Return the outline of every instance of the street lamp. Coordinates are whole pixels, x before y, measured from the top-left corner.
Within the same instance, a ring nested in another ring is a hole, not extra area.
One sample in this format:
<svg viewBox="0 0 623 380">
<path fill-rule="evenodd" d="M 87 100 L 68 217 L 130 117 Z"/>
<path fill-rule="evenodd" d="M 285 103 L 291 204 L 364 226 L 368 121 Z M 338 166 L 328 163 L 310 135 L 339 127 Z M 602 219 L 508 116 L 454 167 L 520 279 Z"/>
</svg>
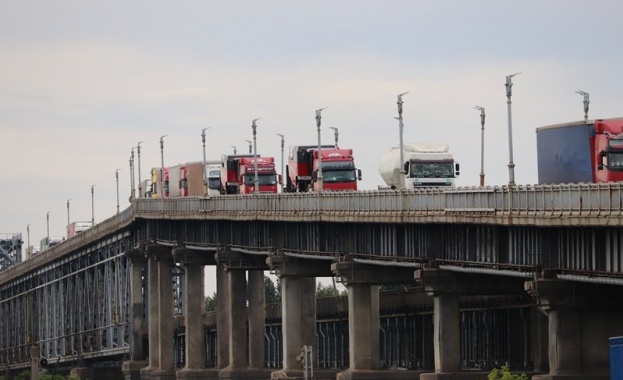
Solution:
<svg viewBox="0 0 623 380">
<path fill-rule="evenodd" d="M 164 138 L 168 135 L 164 135 L 160 137 L 160 141 L 161 159 L 160 181 L 160 190 L 161 198 L 164 198 L 165 194 L 163 187 L 164 179 L 164 160 L 163 156 L 164 142 Z"/>
<path fill-rule="evenodd" d="M 130 170 L 131 194 L 130 198 L 132 201 L 135 197 L 135 187 L 134 166 L 134 147 L 132 147 L 131 152 L 131 156 L 129 162 Z"/>
<path fill-rule="evenodd" d="M 92 205 L 92 226 L 94 226 L 95 225 L 94 220 L 94 190 L 95 184 L 94 184 L 92 185 L 91 186 Z"/>
<path fill-rule="evenodd" d="M 283 193 L 284 185 L 284 140 L 284 135 L 279 133 L 277 134 L 280 138 L 281 148 L 281 183 L 282 191 Z"/>
<path fill-rule="evenodd" d="M 258 118 L 253 120 L 252 121 L 253 141 L 253 145 L 254 167 L 254 190 L 256 194 L 259 194 L 259 178 L 257 158 L 256 133 L 257 128 L 256 121 L 262 118 Z M 250 147 L 251 149 L 251 144 Z"/>
<path fill-rule="evenodd" d="M 248 140 L 243 140 L 248 143 L 249 150 L 249 154 L 252 154 L 252 147 L 253 149 L 252 141 Z"/>
<path fill-rule="evenodd" d="M 480 183 L 480 187 L 484 187 L 485 180 L 484 167 L 484 139 L 485 113 L 485 108 L 480 106 L 475 106 L 474 109 L 479 110 L 480 110 L 481 126 L 481 162 Z"/>
<path fill-rule="evenodd" d="M 315 116 L 317 127 L 318 149 L 318 170 L 317 177 L 318 187 L 318 191 L 323 191 L 323 184 L 322 167 L 321 144 L 321 111 L 327 108 L 325 107 L 315 111 Z"/>
<path fill-rule="evenodd" d="M 46 249 L 48 248 L 49 244 L 49 216 L 50 212 L 49 210 L 46 214 L 46 225 L 47 229 L 46 242 Z"/>
<path fill-rule="evenodd" d="M 335 147 L 338 148 L 338 137 L 339 135 L 338 128 L 334 127 L 328 127 L 333 130 L 334 130 Z"/>
<path fill-rule="evenodd" d="M 410 93 L 409 92 L 402 93 L 397 96 L 398 117 L 396 118 L 399 122 L 399 138 L 400 160 L 400 174 L 401 172 L 400 181 L 400 185 L 401 189 L 405 189 L 405 180 L 406 172 L 404 166 L 404 159 L 403 136 L 403 131 L 404 127 L 402 114 L 403 112 L 403 105 L 402 96 Z"/>
<path fill-rule="evenodd" d="M 66 231 L 67 235 L 67 239 L 69 239 L 70 229 L 70 200 L 72 199 L 68 199 L 67 202 L 67 229 Z"/>
<path fill-rule="evenodd" d="M 512 78 L 520 73 L 520 72 L 506 76 L 506 94 L 507 98 L 508 120 L 509 149 L 509 162 L 508 166 L 509 170 L 509 186 L 515 186 L 514 169 L 515 165 L 513 162 L 513 155 L 512 132 L 512 118 L 511 107 L 512 85 Z"/>
<path fill-rule="evenodd" d="M 30 249 L 30 230 L 29 228 L 30 224 L 27 224 L 27 239 L 28 245 L 29 255 L 33 253 L 32 252 Z"/>
<path fill-rule="evenodd" d="M 201 133 L 202 138 L 203 154 L 203 178 L 204 192 L 204 196 L 207 196 L 208 188 L 207 180 L 206 155 L 206 151 L 205 147 L 206 137 L 205 131 L 211 127 L 207 127 L 207 128 L 202 129 L 202 135 Z"/>
<path fill-rule="evenodd" d="M 233 154 L 236 155 L 237 155 L 237 151 L 236 146 L 231 145 L 229 146 L 233 148 Z"/>
<path fill-rule="evenodd" d="M 585 119 L 585 123 L 588 123 L 588 113 L 590 101 L 589 97 L 589 93 L 580 90 L 575 92 L 583 96 L 584 114 L 585 114 L 584 119 Z"/>
<path fill-rule="evenodd" d="M 139 198 L 143 197 L 143 193 L 141 175 L 141 170 L 140 151 L 140 144 L 144 141 L 140 141 L 137 145 L 138 166 L 138 189 L 139 191 L 138 196 Z"/>
<path fill-rule="evenodd" d="M 119 168 L 115 170 L 116 184 L 116 188 L 117 206 L 117 214 L 119 214 L 119 176 L 119 172 L 120 168 Z M 139 189 L 140 191 L 140 187 L 139 185 Z"/>
</svg>

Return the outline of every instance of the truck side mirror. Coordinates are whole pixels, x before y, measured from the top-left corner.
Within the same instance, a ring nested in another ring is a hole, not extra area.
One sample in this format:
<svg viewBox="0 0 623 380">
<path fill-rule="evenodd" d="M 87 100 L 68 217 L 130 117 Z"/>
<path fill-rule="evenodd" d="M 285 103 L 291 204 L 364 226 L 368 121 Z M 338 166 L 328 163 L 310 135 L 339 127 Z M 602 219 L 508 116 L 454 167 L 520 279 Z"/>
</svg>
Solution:
<svg viewBox="0 0 623 380">
<path fill-rule="evenodd" d="M 606 152 L 603 150 L 599 152 L 599 161 L 597 164 L 597 170 L 601 171 L 604 167 L 604 159 L 606 156 Z"/>
<path fill-rule="evenodd" d="M 280 174 L 278 174 L 278 183 L 279 185 L 283 185 L 282 179 L 282 175 Z"/>
<path fill-rule="evenodd" d="M 460 168 L 459 163 L 455 163 L 455 175 L 458 176 L 460 175 Z"/>
<path fill-rule="evenodd" d="M 404 168 L 404 172 L 407 173 L 409 172 L 409 162 L 405 162 L 403 168 Z"/>
<path fill-rule="evenodd" d="M 314 171 L 312 174 L 312 181 L 316 181 L 318 176 L 318 171 Z"/>
<path fill-rule="evenodd" d="M 362 180 L 362 174 L 361 169 L 357 169 L 358 180 Z"/>
</svg>

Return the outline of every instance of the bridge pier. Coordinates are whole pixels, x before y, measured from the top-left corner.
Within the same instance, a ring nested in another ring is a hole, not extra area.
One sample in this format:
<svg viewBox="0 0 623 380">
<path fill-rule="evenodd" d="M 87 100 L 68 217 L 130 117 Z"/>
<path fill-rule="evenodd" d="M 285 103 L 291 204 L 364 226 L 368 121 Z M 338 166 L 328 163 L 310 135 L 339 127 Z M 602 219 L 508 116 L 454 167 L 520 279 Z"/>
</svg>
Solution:
<svg viewBox="0 0 623 380">
<path fill-rule="evenodd" d="M 130 264 L 130 316 L 131 326 L 132 324 L 130 339 L 130 360 L 122 362 L 122 371 L 126 380 L 140 380 L 140 370 L 149 365 L 145 359 L 143 347 L 143 328 L 144 320 L 143 315 L 142 274 L 142 270 L 145 263 L 145 255 L 139 250 L 132 250 L 126 251 L 126 255 Z"/>
</svg>

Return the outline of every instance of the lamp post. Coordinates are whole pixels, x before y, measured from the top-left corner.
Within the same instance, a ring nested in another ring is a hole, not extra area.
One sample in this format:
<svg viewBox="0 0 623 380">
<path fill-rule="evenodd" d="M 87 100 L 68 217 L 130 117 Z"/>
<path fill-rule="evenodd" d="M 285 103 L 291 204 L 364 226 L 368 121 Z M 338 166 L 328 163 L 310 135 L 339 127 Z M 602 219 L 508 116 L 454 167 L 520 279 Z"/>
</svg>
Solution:
<svg viewBox="0 0 623 380">
<path fill-rule="evenodd" d="M 92 226 L 94 226 L 95 225 L 94 220 L 94 189 L 95 185 L 94 183 L 91 187 L 92 209 Z"/>
<path fill-rule="evenodd" d="M 481 162 L 480 183 L 480 187 L 484 187 L 485 182 L 484 163 L 484 139 L 485 113 L 485 107 L 475 106 L 474 109 L 479 110 L 480 110 L 481 126 Z"/>
<path fill-rule="evenodd" d="M 70 230 L 70 200 L 72 199 L 68 199 L 67 202 L 67 227 L 66 231 L 67 235 L 67 239 L 69 239 Z"/>
<path fill-rule="evenodd" d="M 253 144 L 252 146 L 252 141 L 248 140 L 243 140 L 248 143 L 249 153 L 250 154 L 252 154 Z"/>
<path fill-rule="evenodd" d="M 256 121 L 260 119 L 261 118 L 257 118 L 257 119 L 252 120 L 253 142 L 253 146 L 254 168 L 254 190 L 256 194 L 259 194 L 259 178 L 257 158 L 256 133 L 257 128 Z M 251 144 L 250 147 L 251 149 Z"/>
<path fill-rule="evenodd" d="M 233 148 L 233 154 L 236 155 L 237 155 L 237 151 L 236 146 L 230 145 L 231 148 Z"/>
<path fill-rule="evenodd" d="M 133 200 L 135 197 L 135 187 L 134 166 L 134 146 L 131 150 L 131 154 L 129 162 L 130 170 L 131 193 L 130 199 Z"/>
<path fill-rule="evenodd" d="M 168 135 L 164 135 L 160 137 L 160 141 L 161 159 L 160 182 L 159 180 L 160 194 L 161 198 L 164 198 L 165 194 L 163 187 L 164 181 L 164 158 L 163 154 L 164 144 L 164 138 Z"/>
<path fill-rule="evenodd" d="M 590 101 L 589 97 L 589 93 L 580 90 L 575 92 L 583 96 L 584 114 L 585 123 L 588 123 L 588 113 Z"/>
<path fill-rule="evenodd" d="M 30 249 L 30 230 L 29 228 L 30 224 L 27 224 L 27 237 L 28 247 L 29 255 L 33 254 L 32 253 L 32 251 Z"/>
<path fill-rule="evenodd" d="M 144 141 L 140 141 L 137 145 L 138 166 L 138 189 L 139 191 L 138 196 L 139 198 L 143 197 L 143 193 L 141 175 L 141 169 L 140 150 L 140 144 Z"/>
<path fill-rule="evenodd" d="M 335 147 L 338 148 L 338 140 L 339 132 L 337 127 L 328 127 L 334 131 Z"/>
<path fill-rule="evenodd" d="M 204 196 L 207 196 L 208 189 L 207 178 L 206 157 L 206 151 L 205 147 L 206 137 L 205 131 L 211 127 L 207 127 L 207 128 L 202 129 L 202 135 L 201 133 L 202 138 L 203 156 L 203 178 L 204 192 Z"/>
<path fill-rule="evenodd" d="M 323 184 L 322 167 L 321 144 L 321 111 L 327 108 L 325 107 L 315 111 L 315 116 L 317 127 L 318 149 L 318 172 L 317 177 L 318 187 L 318 191 L 323 191 Z"/>
<path fill-rule="evenodd" d="M 512 132 L 512 118 L 511 107 L 512 85 L 512 77 L 513 77 L 521 73 L 517 73 L 506 76 L 506 93 L 507 99 L 508 121 L 509 149 L 509 162 L 508 166 L 509 170 L 509 186 L 515 186 L 514 169 L 515 165 L 513 161 L 513 155 Z"/>
<path fill-rule="evenodd" d="M 397 97 L 398 118 L 394 118 L 399 121 L 399 138 L 400 160 L 400 174 L 401 172 L 400 181 L 400 185 L 401 189 L 405 189 L 405 177 L 406 173 L 404 165 L 403 131 L 404 127 L 402 114 L 403 112 L 403 105 L 402 96 L 409 93 L 410 91 L 399 94 Z"/>
<path fill-rule="evenodd" d="M 280 137 L 281 155 L 281 189 L 283 193 L 284 185 L 283 181 L 284 179 L 284 135 L 279 133 L 276 135 Z"/>
<path fill-rule="evenodd" d="M 46 239 L 46 250 L 49 243 L 49 216 L 50 212 L 49 210 L 46 214 L 46 226 L 47 230 Z"/>
<path fill-rule="evenodd" d="M 118 215 L 120 210 L 119 199 L 119 172 L 120 168 L 119 168 L 115 170 L 116 184 L 116 197 L 117 203 L 116 207 L 117 209 L 117 213 Z M 140 190 L 140 185 L 139 188 Z"/>
</svg>

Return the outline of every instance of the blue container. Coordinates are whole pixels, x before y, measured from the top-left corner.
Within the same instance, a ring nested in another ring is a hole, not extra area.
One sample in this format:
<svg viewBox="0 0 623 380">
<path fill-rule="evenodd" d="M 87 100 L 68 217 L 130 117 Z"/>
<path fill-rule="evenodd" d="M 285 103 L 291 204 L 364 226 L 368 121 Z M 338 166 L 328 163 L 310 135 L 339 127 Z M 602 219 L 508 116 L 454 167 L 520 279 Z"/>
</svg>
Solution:
<svg viewBox="0 0 623 380">
<path fill-rule="evenodd" d="M 623 380 L 623 337 L 609 337 L 610 351 L 610 380 Z"/>
</svg>

